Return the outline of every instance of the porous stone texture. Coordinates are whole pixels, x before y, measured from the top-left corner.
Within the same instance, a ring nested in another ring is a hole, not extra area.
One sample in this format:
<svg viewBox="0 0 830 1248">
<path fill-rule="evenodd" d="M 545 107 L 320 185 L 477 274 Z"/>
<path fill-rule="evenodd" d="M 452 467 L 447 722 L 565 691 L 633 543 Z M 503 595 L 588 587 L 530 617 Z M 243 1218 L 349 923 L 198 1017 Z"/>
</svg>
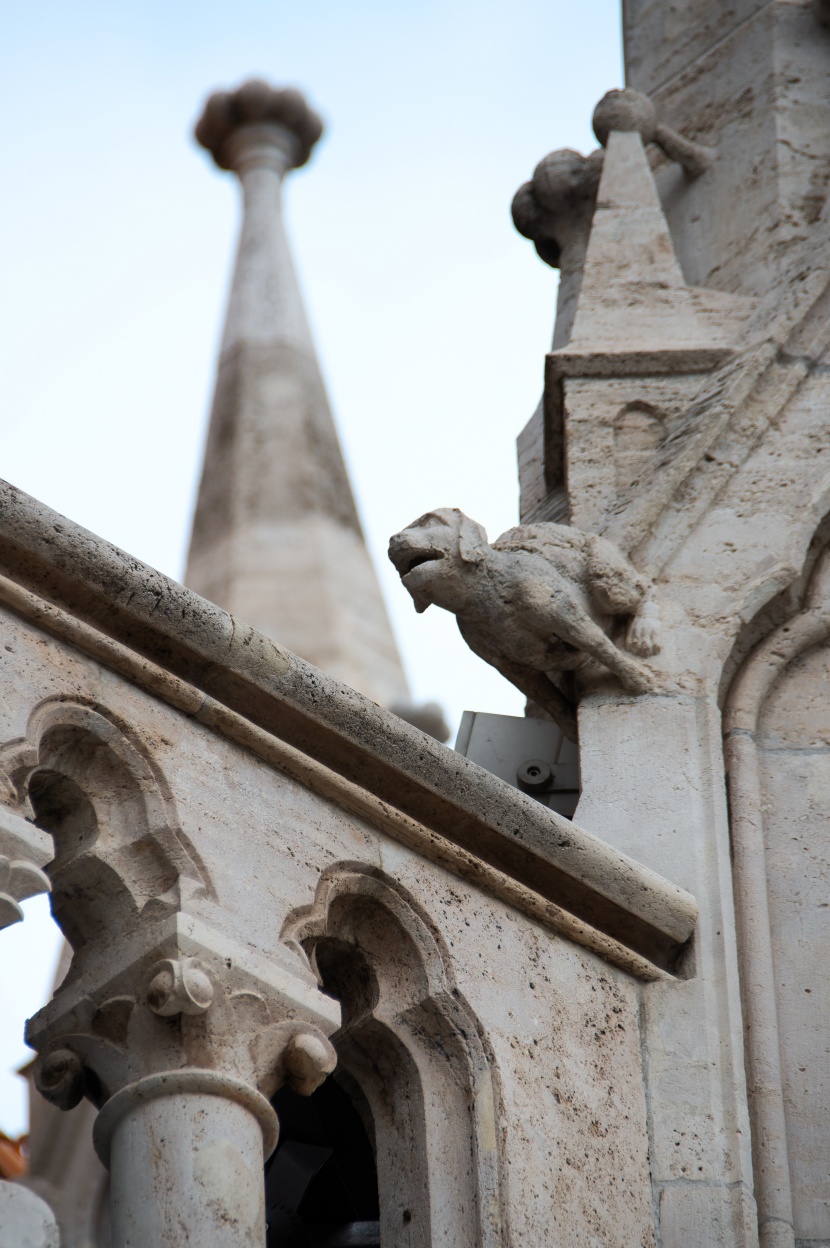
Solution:
<svg viewBox="0 0 830 1248">
<path fill-rule="evenodd" d="M 8 1182 L 0 1182 L 0 1248 L 59 1248 L 59 1234 L 54 1215 L 48 1204 L 34 1193 L 19 1185 Z"/>
<path fill-rule="evenodd" d="M 209 121 L 208 144 L 242 179 L 248 199 L 191 562 L 220 603 L 242 585 L 258 631 L 6 486 L 0 484 L 0 604 L 6 644 L 0 744 L 5 808 L 55 840 L 48 872 L 55 913 L 74 950 L 69 976 L 29 1025 L 37 1088 L 58 1107 L 95 1102 L 94 1148 L 111 1170 L 114 1248 L 141 1234 L 171 1248 L 183 1238 L 247 1248 L 265 1238 L 258 1170 L 278 1136 L 271 1096 L 284 1085 L 307 1096 L 338 1064 L 373 1122 L 383 1248 L 572 1244 L 597 1248 L 802 1248 L 829 1243 L 826 943 L 828 667 L 830 628 L 830 219 L 823 210 L 830 165 L 825 7 L 798 2 L 668 5 L 633 0 L 624 9 L 629 88 L 606 95 L 594 117 L 602 154 L 551 153 L 514 200 L 514 219 L 548 263 L 563 265 L 562 295 L 542 402 L 520 442 L 522 524 L 490 545 L 481 526 L 451 508 L 429 513 L 393 539 L 391 555 L 419 609 L 433 602 L 456 613 L 467 641 L 577 737 L 583 792 L 570 822 L 384 711 L 396 659 L 343 609 L 352 667 L 326 650 L 326 664 L 370 693 L 373 702 L 284 649 L 292 621 L 274 628 L 260 588 L 269 575 L 300 578 L 324 550 L 348 571 L 331 600 L 348 604 L 363 549 L 274 205 L 283 170 L 303 156 L 281 100 L 256 87 Z M 286 395 L 288 463 L 254 454 L 272 392 Z M 304 629 L 321 596 L 294 599 Z M 314 642 L 331 643 L 334 613 Z M 373 687 L 360 680 L 371 651 Z M 287 533 L 304 534 L 301 559 Z"/>
<path fill-rule="evenodd" d="M 771 692 L 761 712 L 758 740 L 764 839 L 774 964 L 787 1150 L 791 1175 L 794 1227 L 797 1238 L 808 1241 L 826 1238 L 830 1183 L 825 1158 L 826 1125 L 830 1117 L 830 1082 L 826 1020 L 830 1012 L 828 986 L 820 971 L 828 941 L 828 902 L 826 884 L 830 863 L 828 723 L 824 714 L 830 677 L 827 646 L 814 646 L 793 661 Z"/>
<path fill-rule="evenodd" d="M 826 72 L 830 34 L 816 21 L 811 4 L 763 0 L 744 0 L 726 5 L 710 0 L 680 7 L 635 0 L 625 5 L 624 34 L 627 82 L 653 98 L 662 119 L 698 142 L 717 149 L 717 158 L 704 176 L 690 184 L 682 170 L 668 164 L 658 170 L 657 180 L 684 274 L 691 283 L 741 294 L 760 295 L 784 277 L 792 254 L 807 241 L 825 202 L 830 171 L 825 120 L 830 94 Z"/>
<path fill-rule="evenodd" d="M 548 1244 L 553 1229 L 578 1226 L 610 1248 L 653 1244 L 637 978 L 389 834 L 380 819 L 355 815 L 337 796 L 324 797 L 271 763 L 195 717 L 200 698 L 188 708 L 161 697 L 16 614 L 3 613 L 11 696 L 0 709 L 0 763 L 18 800 L 52 831 L 57 854 L 50 868 L 57 917 L 76 945 L 72 965 L 54 1000 L 30 1023 L 29 1038 L 40 1051 L 39 1085 L 57 1104 L 72 1105 L 85 1090 L 104 1105 L 96 1124 L 96 1147 L 112 1168 L 110 1203 L 115 1246 L 142 1236 L 173 1246 L 186 1232 L 206 1244 L 261 1244 L 261 1158 L 275 1138 L 262 1105 L 279 1080 L 330 1069 L 324 1033 L 332 1034 L 339 1061 L 359 1082 L 372 1108 L 378 1140 L 384 1242 L 392 1244 Z M 351 1006 L 346 981 L 338 980 L 345 1013 L 317 988 L 308 957 L 325 983 L 327 949 L 353 949 L 371 968 L 377 986 L 370 1017 Z M 96 811 L 101 844 L 76 842 L 83 803 L 68 817 L 55 786 L 72 782 Z M 106 910 L 70 887 L 82 861 L 86 880 L 107 869 Z M 382 1076 L 367 1058 L 367 1038 L 390 1047 Z M 460 758 L 436 744 L 450 785 Z M 413 1100 L 424 1108 L 409 1121 L 395 1108 Z M 151 844 L 157 866 L 146 876 L 140 866 Z M 301 1039 L 307 1055 L 299 1066 L 291 1054 Z M 245 871 L 237 870 L 243 827 Z M 179 1011 L 171 1032 L 168 1006 Z"/>
<path fill-rule="evenodd" d="M 657 589 L 664 643 L 650 663 L 662 692 L 630 697 L 608 680 L 576 672 L 582 793 L 575 819 L 604 829 L 609 841 L 695 893 L 701 911 L 683 983 L 644 986 L 642 1020 L 657 1237 L 660 1244 L 782 1247 L 830 1242 L 824 1149 L 829 1115 L 825 1082 L 827 1004 L 812 972 L 826 937 L 821 890 L 826 870 L 822 802 L 827 709 L 822 701 L 828 635 L 827 519 L 830 496 L 827 367 L 830 235 L 825 205 L 830 166 L 826 127 L 828 38 L 822 6 L 794 3 L 664 5 L 637 0 L 623 7 L 629 89 L 604 98 L 594 120 L 605 149 L 601 180 L 592 209 L 571 213 L 584 239 L 583 258 L 562 294 L 566 330 L 549 355 L 544 400 L 519 439 L 522 521 L 564 521 L 610 540 Z M 649 146 L 662 125 L 707 150 L 697 170 L 684 165 L 665 143 Z"/>
<path fill-rule="evenodd" d="M 119 1125 L 112 1142 L 112 1180 L 110 1196 L 113 1241 L 117 1244 L 142 1243 L 169 1246 L 182 1244 L 184 1227 L 192 1242 L 240 1248 L 261 1248 L 264 1219 L 264 1185 L 262 1181 L 262 1141 L 257 1123 L 240 1104 L 205 1095 L 189 1094 L 166 1097 L 132 1109 Z M 135 1181 L 136 1171 L 152 1176 L 153 1192 L 149 1200 L 145 1186 Z"/>
<path fill-rule="evenodd" d="M 315 669 L 215 606 L 41 505 L 13 487 L 0 485 L 0 564 L 18 580 L 0 579 L 3 600 L 54 636 L 71 642 L 220 732 L 246 743 L 273 735 L 290 748 L 277 756 L 297 759 L 297 751 L 340 777 L 339 789 L 365 806 L 367 793 L 500 872 L 668 968 L 691 935 L 696 914 L 694 900 L 671 883 L 608 848 L 604 842 L 454 754 L 341 683 Z M 181 852 L 165 833 L 163 851 L 177 861 Z M 301 775 L 314 774 L 309 764 L 294 762 Z M 46 600 L 34 595 L 27 585 L 49 596 Z M 390 814 L 389 826 L 400 826 Z"/>
</svg>

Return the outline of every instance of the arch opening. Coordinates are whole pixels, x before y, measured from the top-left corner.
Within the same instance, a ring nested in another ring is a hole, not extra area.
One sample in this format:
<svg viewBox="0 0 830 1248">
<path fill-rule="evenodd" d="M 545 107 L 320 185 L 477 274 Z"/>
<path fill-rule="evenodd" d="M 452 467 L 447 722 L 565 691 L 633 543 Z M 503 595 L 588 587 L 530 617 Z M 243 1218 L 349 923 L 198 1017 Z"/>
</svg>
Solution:
<svg viewBox="0 0 830 1248">
<path fill-rule="evenodd" d="M 290 917 L 283 934 L 289 943 L 308 957 L 322 989 L 341 1003 L 343 1024 L 332 1039 L 338 1054 L 338 1077 L 357 1090 L 352 1103 L 361 1106 L 375 1142 L 381 1239 L 384 1248 L 432 1248 L 438 1244 L 462 1248 L 488 1248 L 504 1242 L 496 1123 L 499 1117 L 494 1065 L 476 1018 L 454 984 L 449 956 L 435 927 L 405 890 L 374 869 L 350 864 L 324 873 L 313 906 Z"/>
<path fill-rule="evenodd" d="M 123 729 L 98 707 L 56 699 L 41 703 L 31 715 L 25 737 L 0 747 L 0 774 L 5 775 L 10 796 L 24 814 L 52 836 L 56 854 L 46 868 L 52 886 L 51 901 L 53 915 L 75 954 L 68 974 L 77 975 L 88 948 L 129 932 L 148 914 L 163 915 L 180 907 L 185 880 L 191 893 L 207 890 L 207 875 L 179 829 L 173 799 L 160 772 L 133 732 Z"/>
<path fill-rule="evenodd" d="M 285 1084 L 271 1100 L 280 1122 L 280 1142 L 265 1168 L 267 1237 L 266 1248 L 345 1248 L 352 1245 L 380 1248 L 378 1183 L 371 1114 L 355 1083 L 342 1072 L 331 1076 L 309 1097 L 301 1096 Z"/>
</svg>

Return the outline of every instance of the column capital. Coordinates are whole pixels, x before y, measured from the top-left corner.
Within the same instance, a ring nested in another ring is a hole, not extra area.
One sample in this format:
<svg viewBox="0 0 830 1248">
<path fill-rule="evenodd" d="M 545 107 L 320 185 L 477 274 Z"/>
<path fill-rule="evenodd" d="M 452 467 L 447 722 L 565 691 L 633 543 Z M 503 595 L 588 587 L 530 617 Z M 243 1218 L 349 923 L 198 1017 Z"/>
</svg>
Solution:
<svg viewBox="0 0 830 1248">
<path fill-rule="evenodd" d="M 137 1088 L 142 1096 L 151 1085 L 154 1097 L 179 1093 L 182 1078 L 210 1083 L 216 1096 L 227 1083 L 231 1099 L 239 1099 L 233 1088 L 247 1086 L 255 1103 L 266 1103 L 285 1081 L 302 1094 L 310 1094 L 335 1067 L 336 1056 L 327 1036 L 339 1026 L 339 1006 L 287 964 L 288 957 L 258 960 L 226 934 L 181 911 L 160 924 L 150 924 L 125 942 L 115 942 L 110 954 L 75 980 L 70 974 L 51 1002 L 27 1024 L 27 1042 L 38 1051 L 34 1080 L 41 1094 L 62 1109 L 72 1109 L 85 1095 L 101 1109 L 112 1101 L 127 1104 Z"/>
<path fill-rule="evenodd" d="M 276 161 L 281 172 L 305 164 L 323 131 L 323 124 L 318 114 L 311 109 L 302 93 L 293 88 L 275 88 L 262 80 L 250 79 L 232 91 L 218 90 L 209 96 L 194 131 L 197 142 L 210 152 L 219 168 L 240 173 L 252 159 L 258 163 Z"/>
</svg>

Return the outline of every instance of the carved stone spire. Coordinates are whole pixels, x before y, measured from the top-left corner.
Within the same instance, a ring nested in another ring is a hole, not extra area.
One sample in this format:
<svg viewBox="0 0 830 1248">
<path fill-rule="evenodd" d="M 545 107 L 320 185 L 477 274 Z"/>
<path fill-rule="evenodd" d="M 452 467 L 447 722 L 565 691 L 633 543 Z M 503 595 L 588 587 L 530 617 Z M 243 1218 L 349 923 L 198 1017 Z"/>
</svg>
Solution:
<svg viewBox="0 0 830 1248">
<path fill-rule="evenodd" d="M 407 700 L 406 683 L 374 571 L 366 549 L 282 223 L 281 190 L 284 173 L 306 162 L 323 125 L 299 93 L 251 80 L 232 92 L 217 92 L 209 98 L 194 133 L 221 168 L 234 171 L 243 186 L 243 219 L 221 348 L 211 420 L 185 578 L 189 586 L 295 652 L 384 705 Z"/>
<path fill-rule="evenodd" d="M 656 141 L 666 150 L 665 134 L 682 146 L 672 154 L 680 161 L 690 151 L 704 162 L 702 150 L 657 125 L 653 104 L 641 93 L 628 90 L 609 92 L 597 106 L 594 116 L 595 133 L 606 148 L 570 339 L 566 349 L 570 353 L 703 352 L 716 345 L 696 314 L 690 291 L 681 272 L 643 144 Z"/>
</svg>

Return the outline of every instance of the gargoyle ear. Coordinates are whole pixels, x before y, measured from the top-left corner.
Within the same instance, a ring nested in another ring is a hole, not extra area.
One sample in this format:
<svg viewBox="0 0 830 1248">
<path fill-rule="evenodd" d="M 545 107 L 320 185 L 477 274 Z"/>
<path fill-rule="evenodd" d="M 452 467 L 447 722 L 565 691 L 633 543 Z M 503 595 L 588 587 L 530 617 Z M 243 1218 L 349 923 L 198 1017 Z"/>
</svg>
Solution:
<svg viewBox="0 0 830 1248">
<path fill-rule="evenodd" d="M 458 509 L 459 523 L 459 554 L 463 563 L 480 563 L 485 556 L 488 547 L 486 532 L 482 526 L 468 517 Z"/>
</svg>

